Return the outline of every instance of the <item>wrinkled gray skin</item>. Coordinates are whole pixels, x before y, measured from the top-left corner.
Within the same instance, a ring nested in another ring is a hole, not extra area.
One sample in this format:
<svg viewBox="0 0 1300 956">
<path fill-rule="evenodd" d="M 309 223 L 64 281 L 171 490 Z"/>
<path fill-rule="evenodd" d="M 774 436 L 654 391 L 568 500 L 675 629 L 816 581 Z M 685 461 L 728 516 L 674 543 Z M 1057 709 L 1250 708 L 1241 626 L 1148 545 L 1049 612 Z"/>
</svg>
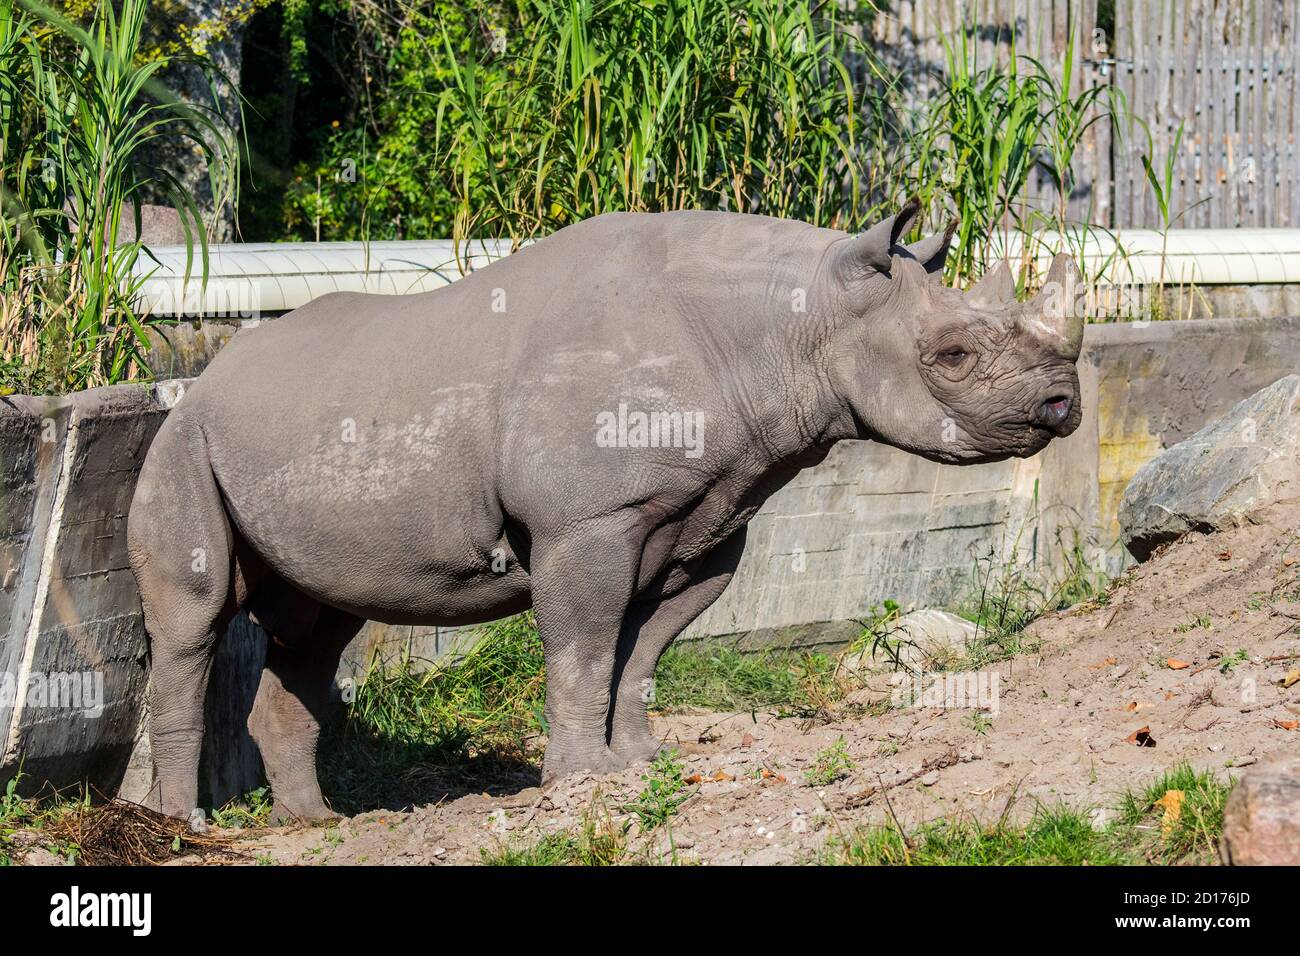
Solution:
<svg viewBox="0 0 1300 956">
<path fill-rule="evenodd" d="M 315 775 L 316 742 L 340 652 L 365 619 L 427 625 L 470 625 L 534 607 L 546 657 L 549 734 L 543 780 L 579 769 L 610 770 L 650 758 L 659 747 L 645 713 L 655 665 L 667 645 L 722 593 L 741 558 L 746 524 L 769 495 L 843 439 L 878 440 L 938 461 L 961 464 L 1032 455 L 1080 421 L 1076 373 L 1082 320 L 1051 317 L 1043 303 L 1011 304 L 1005 268 L 965 295 L 937 283 L 950 232 L 908 248 L 896 244 L 917 211 L 911 203 L 899 215 L 858 236 L 763 217 L 722 213 L 612 214 L 577 224 L 440 290 L 408 296 L 329 294 L 283 318 L 239 333 L 186 394 L 160 430 L 143 467 L 129 519 L 129 548 L 153 649 L 151 739 L 158 807 L 183 817 L 195 806 L 204 694 L 216 640 L 238 608 L 245 607 L 274 637 L 249 727 L 263 755 L 280 818 L 328 816 Z M 701 454 L 679 447 L 610 447 L 597 441 L 598 415 L 632 410 L 701 414 Z"/>
</svg>

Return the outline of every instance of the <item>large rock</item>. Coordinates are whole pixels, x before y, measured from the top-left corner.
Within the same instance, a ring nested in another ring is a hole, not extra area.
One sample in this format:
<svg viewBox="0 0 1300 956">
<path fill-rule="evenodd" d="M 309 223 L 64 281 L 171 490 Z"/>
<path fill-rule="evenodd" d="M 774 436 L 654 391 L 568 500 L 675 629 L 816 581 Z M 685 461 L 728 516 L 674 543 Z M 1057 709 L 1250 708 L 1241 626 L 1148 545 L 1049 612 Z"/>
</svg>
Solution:
<svg viewBox="0 0 1300 956">
<path fill-rule="evenodd" d="M 1224 862 L 1233 865 L 1300 865 L 1300 753 L 1279 753 L 1249 769 L 1235 787 L 1225 806 L 1221 854 Z"/>
<path fill-rule="evenodd" d="M 887 627 L 885 637 L 896 652 L 897 662 L 883 647 L 873 656 L 869 647 L 843 662 L 847 669 L 870 669 L 890 666 L 895 663 L 921 669 L 943 667 L 964 654 L 977 637 L 977 626 L 972 622 L 949 612 L 935 609 L 921 609 L 905 614 Z"/>
<path fill-rule="evenodd" d="M 1170 448 L 1138 470 L 1124 492 L 1118 515 L 1125 546 L 1138 561 L 1146 560 L 1155 549 L 1192 531 L 1210 532 L 1247 525 L 1257 513 L 1273 503 L 1300 495 L 1300 375 L 1287 375 L 1236 405 L 1228 414 Z"/>
</svg>

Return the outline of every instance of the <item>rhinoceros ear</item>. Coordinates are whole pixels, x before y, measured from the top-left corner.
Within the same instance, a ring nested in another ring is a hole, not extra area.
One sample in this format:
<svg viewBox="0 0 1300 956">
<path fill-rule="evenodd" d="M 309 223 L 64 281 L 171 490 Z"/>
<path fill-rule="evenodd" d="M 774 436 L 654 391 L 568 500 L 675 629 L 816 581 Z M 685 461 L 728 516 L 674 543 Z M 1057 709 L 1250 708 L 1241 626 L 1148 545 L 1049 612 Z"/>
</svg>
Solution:
<svg viewBox="0 0 1300 956">
<path fill-rule="evenodd" d="M 912 244 L 902 247 L 906 254 L 920 263 L 936 283 L 940 281 L 952 238 L 958 228 L 959 220 L 954 218 L 949 222 L 944 231 Z"/>
<path fill-rule="evenodd" d="M 898 250 L 898 242 L 909 230 L 920 209 L 920 203 L 916 197 L 911 197 L 897 214 L 878 223 L 850 240 L 844 254 L 849 263 L 855 267 L 854 271 L 869 269 L 881 273 L 890 273 L 892 255 Z"/>
</svg>

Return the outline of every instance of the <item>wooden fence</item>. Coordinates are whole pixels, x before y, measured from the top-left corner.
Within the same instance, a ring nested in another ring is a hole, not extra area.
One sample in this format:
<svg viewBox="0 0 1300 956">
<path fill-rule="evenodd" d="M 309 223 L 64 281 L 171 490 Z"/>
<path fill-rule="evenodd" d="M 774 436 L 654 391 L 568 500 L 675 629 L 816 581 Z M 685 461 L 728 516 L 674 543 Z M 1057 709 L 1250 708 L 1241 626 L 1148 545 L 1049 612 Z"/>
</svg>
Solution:
<svg viewBox="0 0 1300 956">
<path fill-rule="evenodd" d="M 970 22 L 976 25 L 974 39 L 981 63 L 1006 62 L 1014 35 L 1017 52 L 1059 67 L 1072 40 L 1076 67 L 1071 93 L 1093 84 L 1112 84 L 1127 104 L 1129 118 L 1093 125 L 1075 158 L 1078 187 L 1070 202 L 1070 216 L 1110 227 L 1162 228 L 1165 223 L 1141 160 L 1147 154 L 1161 173 L 1167 156 L 1174 154 L 1169 215 L 1175 227 L 1300 226 L 1300 93 L 1298 89 L 1300 0 L 1113 0 L 1113 22 L 1099 21 L 1099 0 L 897 0 L 882 3 L 872 26 L 874 42 L 905 79 L 905 85 L 917 100 L 932 94 L 944 61 L 942 39 Z M 1051 200 L 1050 184 L 1043 174 L 1030 181 L 1030 201 L 1044 205 Z"/>
<path fill-rule="evenodd" d="M 1298 66 L 1296 26 L 1300 24 L 1300 0 L 1116 0 L 1116 81 L 1128 98 L 1132 114 L 1147 121 L 1157 158 L 1163 159 L 1173 148 L 1179 126 L 1183 127 L 1182 142 L 1175 157 L 1175 188 L 1171 214 L 1182 216 L 1176 224 L 1189 227 L 1299 226 L 1300 218 L 1300 160 L 1296 142 L 1300 124 L 1296 71 Z M 1127 224 L 1161 226 L 1153 191 L 1146 187 L 1140 157 L 1148 147 L 1144 133 L 1138 128 L 1116 149 L 1113 173 L 1115 201 Z"/>
</svg>

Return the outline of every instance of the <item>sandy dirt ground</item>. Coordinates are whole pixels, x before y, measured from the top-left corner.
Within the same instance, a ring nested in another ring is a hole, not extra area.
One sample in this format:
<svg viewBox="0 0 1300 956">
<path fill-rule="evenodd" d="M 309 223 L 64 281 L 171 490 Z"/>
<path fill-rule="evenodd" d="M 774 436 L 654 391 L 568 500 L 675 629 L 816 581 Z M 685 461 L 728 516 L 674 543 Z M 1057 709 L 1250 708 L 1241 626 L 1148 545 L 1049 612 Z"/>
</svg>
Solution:
<svg viewBox="0 0 1300 956">
<path fill-rule="evenodd" d="M 1120 579 L 1105 601 L 1039 618 L 1026 634 L 1033 651 L 984 669 L 981 699 L 911 702 L 912 685 L 879 671 L 828 714 L 794 717 L 772 713 L 682 714 L 658 718 L 655 726 L 667 741 L 679 743 L 692 793 L 666 827 L 643 836 L 631 825 L 629 847 L 634 859 L 719 864 L 794 864 L 814 861 L 826 841 L 862 825 L 894 821 L 908 829 L 933 819 L 966 815 L 985 821 L 1026 817 L 1036 805 L 1063 802 L 1105 822 L 1124 790 L 1141 788 L 1180 761 L 1229 776 L 1273 752 L 1300 745 L 1300 683 L 1282 686 L 1300 662 L 1300 508 L 1278 508 L 1254 526 L 1211 536 L 1193 534 Z M 459 796 L 406 811 L 374 811 L 325 827 L 298 826 L 250 832 L 236 845 L 240 863 L 288 865 L 476 865 L 488 854 L 581 826 L 594 803 L 618 826 L 633 819 L 623 808 L 644 789 L 644 766 L 608 776 L 574 775 L 547 786 Z M 820 753 L 841 741 L 855 769 L 831 785 L 812 785 L 805 777 Z M 989 704 L 996 672 L 997 710 L 977 717 L 979 703 Z"/>
<path fill-rule="evenodd" d="M 681 743 L 686 776 L 699 782 L 671 822 L 672 850 L 664 829 L 641 840 L 643 858 L 722 864 L 788 864 L 812 861 L 827 838 L 861 824 L 884 823 L 891 814 L 905 827 L 962 813 L 984 820 L 1031 813 L 1035 804 L 1063 802 L 1106 819 L 1124 790 L 1143 786 L 1179 761 L 1232 775 L 1276 750 L 1300 746 L 1300 684 L 1281 686 L 1300 654 L 1300 572 L 1299 511 L 1277 510 L 1258 526 L 1181 541 L 1122 579 L 1103 604 L 1059 612 L 1036 621 L 1028 635 L 1038 650 L 985 670 L 986 695 L 997 672 L 998 711 L 978 720 L 974 708 L 903 704 L 879 713 L 879 702 L 907 691 L 877 673 L 836 712 L 811 719 L 766 713 L 674 715 L 658 719 L 657 728 L 667 740 Z M 644 788 L 640 768 L 606 776 L 575 775 L 548 786 L 499 795 L 468 795 L 404 812 L 365 813 L 328 828 L 288 828 L 249 834 L 249 862 L 285 864 L 460 864 L 481 862 L 482 854 L 578 826 L 595 799 L 619 822 L 628 816 L 620 810 Z M 827 787 L 809 785 L 804 776 L 819 754 L 842 738 L 855 770 Z"/>
</svg>

